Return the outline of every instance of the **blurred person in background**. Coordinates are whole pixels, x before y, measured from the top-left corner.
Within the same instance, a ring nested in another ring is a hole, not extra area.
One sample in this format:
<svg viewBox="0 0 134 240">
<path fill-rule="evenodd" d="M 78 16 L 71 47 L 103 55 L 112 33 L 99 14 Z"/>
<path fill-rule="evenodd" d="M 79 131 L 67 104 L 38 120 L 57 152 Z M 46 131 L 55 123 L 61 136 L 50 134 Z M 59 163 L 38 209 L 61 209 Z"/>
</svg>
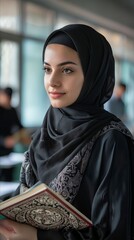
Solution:
<svg viewBox="0 0 134 240">
<path fill-rule="evenodd" d="M 108 111 L 114 114 L 120 119 L 124 122 L 128 121 L 127 120 L 127 116 L 126 113 L 125 104 L 123 98 L 126 91 L 126 84 L 122 83 L 124 82 L 119 82 L 117 86 L 115 87 L 112 98 L 108 101 L 105 107 Z"/>
<path fill-rule="evenodd" d="M 5 87 L 7 88 L 1 88 L 0 91 L 0 156 L 5 156 L 13 152 L 14 148 L 18 142 L 21 142 L 23 144 L 29 144 L 30 142 L 30 137 L 29 135 L 23 126 L 20 120 L 16 109 L 11 105 L 11 101 L 13 92 L 13 89 L 10 87 Z M 5 170 L 1 170 L 1 173 L 0 180 L 11 180 L 12 178 L 12 171 L 9 171 L 12 169 L 3 169 Z"/>
</svg>

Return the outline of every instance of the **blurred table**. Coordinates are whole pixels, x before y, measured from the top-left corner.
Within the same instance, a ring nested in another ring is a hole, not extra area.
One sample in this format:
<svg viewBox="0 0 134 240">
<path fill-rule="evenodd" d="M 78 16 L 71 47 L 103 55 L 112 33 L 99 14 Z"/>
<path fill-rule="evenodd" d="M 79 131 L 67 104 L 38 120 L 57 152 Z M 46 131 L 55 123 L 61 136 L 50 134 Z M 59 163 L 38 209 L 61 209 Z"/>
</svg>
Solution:
<svg viewBox="0 0 134 240">
<path fill-rule="evenodd" d="M 17 153 L 13 152 L 8 155 L 0 157 L 0 181 L 6 181 L 11 182 L 18 181 L 19 179 L 20 171 L 22 163 L 24 159 L 24 154 L 22 153 Z"/>
<path fill-rule="evenodd" d="M 13 152 L 8 155 L 0 157 L 0 167 L 1 169 L 6 168 L 8 168 L 16 166 L 18 164 L 22 163 L 24 159 L 24 154 L 22 153 L 15 153 Z"/>
<path fill-rule="evenodd" d="M 19 183 L 17 182 L 6 182 L 0 181 L 0 199 L 2 199 L 2 200 L 6 198 L 10 197 L 11 194 L 16 190 L 19 185 Z"/>
</svg>

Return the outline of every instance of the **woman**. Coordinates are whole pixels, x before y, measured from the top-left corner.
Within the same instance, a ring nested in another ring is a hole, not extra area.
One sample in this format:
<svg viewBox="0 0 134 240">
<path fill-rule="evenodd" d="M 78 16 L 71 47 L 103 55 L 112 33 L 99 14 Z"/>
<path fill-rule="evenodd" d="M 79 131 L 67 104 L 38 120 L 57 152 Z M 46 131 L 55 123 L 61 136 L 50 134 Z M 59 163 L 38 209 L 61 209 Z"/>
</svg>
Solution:
<svg viewBox="0 0 134 240">
<path fill-rule="evenodd" d="M 134 152 L 133 138 L 130 133 L 118 118 L 103 109 L 103 105 L 112 95 L 114 84 L 114 59 L 110 45 L 104 37 L 93 29 L 88 26 L 80 24 L 72 24 L 55 31 L 48 38 L 44 46 L 43 55 L 43 59 L 45 74 L 44 80 L 46 91 L 50 99 L 51 105 L 45 117 L 41 128 L 36 132 L 34 136 L 21 171 L 21 182 L 19 191 L 23 191 L 27 188 L 29 188 L 39 181 L 44 182 L 51 188 L 59 193 L 89 218 L 93 221 L 94 227 L 77 231 L 73 229 L 67 230 L 64 229 L 57 231 L 52 230 L 46 231 L 20 224 L 7 220 L 1 221 L 0 232 L 9 239 L 28 239 L 32 235 L 32 239 L 61 240 L 128 240 L 132 239 L 132 194 L 132 175 Z"/>
</svg>

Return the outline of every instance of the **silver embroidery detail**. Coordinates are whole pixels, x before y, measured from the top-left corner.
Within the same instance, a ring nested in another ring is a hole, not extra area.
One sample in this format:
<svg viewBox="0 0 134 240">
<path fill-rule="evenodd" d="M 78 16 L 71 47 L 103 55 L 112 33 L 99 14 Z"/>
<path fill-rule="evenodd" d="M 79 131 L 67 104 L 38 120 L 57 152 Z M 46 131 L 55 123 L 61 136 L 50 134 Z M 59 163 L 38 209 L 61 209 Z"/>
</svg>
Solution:
<svg viewBox="0 0 134 240">
<path fill-rule="evenodd" d="M 21 167 L 20 176 L 20 183 L 21 183 L 20 187 L 20 191 L 23 192 L 25 191 L 34 184 L 35 180 L 35 177 L 30 163 L 29 158 L 29 151 L 26 151 L 24 154 L 24 160 Z"/>
<path fill-rule="evenodd" d="M 97 138 L 105 133 L 110 130 L 115 129 L 121 132 L 125 135 L 129 137 L 134 141 L 134 139 L 130 132 L 122 122 L 116 122 L 112 121 L 109 125 L 106 126 L 101 130 L 91 139 L 89 143 L 84 146 L 68 164 L 57 176 L 57 177 L 50 182 L 49 187 L 50 187 L 55 191 L 62 195 L 64 198 L 70 202 L 72 202 L 77 194 L 82 180 L 82 178 L 89 160 L 91 154 L 92 148 Z M 36 182 L 34 173 L 30 164 L 29 157 L 29 152 L 28 150 L 25 154 L 25 159 L 22 165 L 20 179 L 22 192 L 23 191 L 30 187 Z"/>
<path fill-rule="evenodd" d="M 78 192 L 82 179 L 84 173 L 91 153 L 92 148 L 95 142 L 95 141 L 99 135 L 99 133 L 97 133 L 90 141 L 90 142 L 83 147 L 68 164 L 58 175 L 55 179 L 50 182 L 49 187 L 63 196 L 67 201 L 72 202 L 73 202 L 74 199 Z"/>
<path fill-rule="evenodd" d="M 77 154 L 68 164 L 58 175 L 55 179 L 50 182 L 49 187 L 63 196 L 67 201 L 72 202 L 77 194 L 81 184 L 82 178 L 89 160 L 91 154 L 92 148 L 97 138 L 105 133 L 110 130 L 115 129 L 116 129 L 132 139 L 134 139 L 133 138 L 130 132 L 125 126 L 122 122 L 116 122 L 112 121 L 109 125 L 106 126 L 97 133 L 90 141 L 85 147 L 83 147 L 81 151 L 77 153 Z"/>
</svg>

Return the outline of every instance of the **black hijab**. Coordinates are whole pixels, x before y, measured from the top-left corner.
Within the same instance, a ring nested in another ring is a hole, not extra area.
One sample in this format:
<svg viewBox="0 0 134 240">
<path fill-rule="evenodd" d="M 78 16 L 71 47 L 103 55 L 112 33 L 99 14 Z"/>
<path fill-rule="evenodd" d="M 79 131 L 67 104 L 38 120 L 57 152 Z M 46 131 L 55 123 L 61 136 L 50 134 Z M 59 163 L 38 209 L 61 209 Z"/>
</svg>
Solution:
<svg viewBox="0 0 134 240">
<path fill-rule="evenodd" d="M 114 84 L 114 60 L 111 48 L 105 37 L 90 27 L 82 24 L 72 24 L 64 27 L 51 33 L 45 43 L 43 51 L 43 62 L 44 60 L 44 55 L 47 44 L 55 43 L 62 44 L 70 47 L 77 51 L 79 55 L 85 77 L 83 87 L 77 101 L 68 107 L 59 109 L 50 106 L 44 119 L 41 129 L 35 134 L 30 150 L 31 163 L 33 167 L 35 174 L 39 180 L 48 184 L 52 181 L 71 160 L 91 139 L 96 133 L 113 120 L 118 121 L 117 118 L 103 109 L 103 105 L 112 95 Z"/>
</svg>

